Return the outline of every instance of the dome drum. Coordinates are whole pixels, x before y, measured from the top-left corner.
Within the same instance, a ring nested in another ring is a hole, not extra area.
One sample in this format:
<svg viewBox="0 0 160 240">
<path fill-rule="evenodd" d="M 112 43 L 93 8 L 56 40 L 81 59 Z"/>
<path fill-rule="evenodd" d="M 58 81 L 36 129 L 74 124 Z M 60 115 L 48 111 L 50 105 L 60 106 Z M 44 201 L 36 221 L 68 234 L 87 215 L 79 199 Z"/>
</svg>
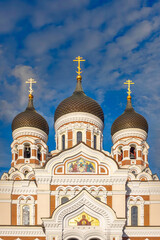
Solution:
<svg viewBox="0 0 160 240">
<path fill-rule="evenodd" d="M 124 129 L 117 132 L 112 136 L 112 141 L 114 145 L 118 140 L 125 138 L 129 138 L 127 137 L 132 138 L 137 137 L 142 139 L 144 142 L 147 138 L 147 134 L 146 131 L 143 130 L 138 128 L 127 128 L 129 129 Z"/>
<path fill-rule="evenodd" d="M 71 123 L 78 122 L 82 122 L 87 123 L 93 125 L 97 127 L 102 131 L 103 131 L 104 125 L 101 119 L 94 115 L 89 113 L 81 112 L 77 112 L 73 113 L 69 113 L 64 115 L 57 119 L 54 125 L 55 129 L 56 132 L 61 126 L 70 124 Z"/>
<path fill-rule="evenodd" d="M 14 140 L 20 137 L 25 136 L 32 136 L 33 138 L 37 138 L 41 139 L 46 143 L 47 143 L 48 137 L 48 136 L 45 132 L 40 129 L 31 127 L 20 127 L 22 128 L 15 129 L 12 133 L 13 140 Z"/>
<path fill-rule="evenodd" d="M 82 142 L 94 149 L 100 150 L 102 149 L 103 135 L 100 129 L 96 126 L 87 122 L 81 121 L 77 121 L 73 122 L 73 121 L 67 124 L 61 124 L 61 126 L 56 131 L 56 149 L 62 151 L 68 148 L 70 148 L 76 145 L 80 142 Z M 78 138 L 79 133 L 81 135 L 79 141 L 79 136 Z M 63 119 L 65 116 L 64 114 Z"/>
</svg>

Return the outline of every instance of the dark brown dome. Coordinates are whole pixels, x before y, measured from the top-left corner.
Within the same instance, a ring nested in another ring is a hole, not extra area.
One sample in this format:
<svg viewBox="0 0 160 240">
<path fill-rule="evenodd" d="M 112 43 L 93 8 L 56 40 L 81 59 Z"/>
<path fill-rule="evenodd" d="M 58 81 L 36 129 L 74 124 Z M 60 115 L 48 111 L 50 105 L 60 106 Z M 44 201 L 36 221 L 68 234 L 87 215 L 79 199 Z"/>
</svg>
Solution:
<svg viewBox="0 0 160 240">
<path fill-rule="evenodd" d="M 16 129 L 23 127 L 33 127 L 39 129 L 43 131 L 48 135 L 49 133 L 49 127 L 47 121 L 38 113 L 36 111 L 33 105 L 33 98 L 30 98 L 28 104 L 28 105 L 25 111 L 17 115 L 14 119 L 12 123 L 12 131 L 14 131 Z"/>
<path fill-rule="evenodd" d="M 89 97 L 84 94 L 81 84 L 81 80 L 79 80 L 78 79 L 76 88 L 72 95 L 61 102 L 58 106 L 55 112 L 54 119 L 55 123 L 57 119 L 66 114 L 74 112 L 85 112 L 90 113 L 96 116 L 102 120 L 103 123 L 104 121 L 104 116 L 103 111 L 101 107 L 96 101 Z"/>
<path fill-rule="evenodd" d="M 147 134 L 148 132 L 148 124 L 145 118 L 141 115 L 136 112 L 135 111 L 132 106 L 131 101 L 131 99 L 128 99 L 127 101 L 127 105 L 125 110 L 123 114 L 116 119 L 113 124 L 111 130 L 111 134 L 112 136 L 117 132 L 124 129 L 133 128 L 138 128 L 144 130 Z"/>
</svg>

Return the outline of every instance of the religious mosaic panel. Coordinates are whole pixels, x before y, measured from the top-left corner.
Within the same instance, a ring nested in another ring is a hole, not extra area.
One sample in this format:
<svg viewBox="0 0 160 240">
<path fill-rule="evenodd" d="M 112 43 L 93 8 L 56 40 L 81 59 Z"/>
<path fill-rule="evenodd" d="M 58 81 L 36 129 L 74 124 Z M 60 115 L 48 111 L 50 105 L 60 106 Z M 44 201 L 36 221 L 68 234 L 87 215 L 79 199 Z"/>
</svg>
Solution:
<svg viewBox="0 0 160 240">
<path fill-rule="evenodd" d="M 99 220 L 91 216 L 84 212 L 82 213 L 70 220 L 69 221 L 69 226 L 99 226 Z"/>
<path fill-rule="evenodd" d="M 81 158 L 81 159 L 76 160 L 71 162 L 67 164 L 67 172 L 70 173 L 95 173 L 96 168 L 95 163 Z"/>
</svg>

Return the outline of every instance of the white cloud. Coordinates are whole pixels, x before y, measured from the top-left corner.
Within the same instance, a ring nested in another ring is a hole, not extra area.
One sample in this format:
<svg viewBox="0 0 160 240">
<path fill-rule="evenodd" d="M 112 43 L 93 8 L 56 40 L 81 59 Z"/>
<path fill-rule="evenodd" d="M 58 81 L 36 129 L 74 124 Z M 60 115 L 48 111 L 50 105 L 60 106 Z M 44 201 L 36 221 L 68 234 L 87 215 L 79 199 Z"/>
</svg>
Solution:
<svg viewBox="0 0 160 240">
<path fill-rule="evenodd" d="M 19 85 L 17 90 L 19 99 L 19 103 L 21 106 L 25 106 L 23 105 L 26 104 L 26 99 L 27 95 L 26 93 L 26 89 L 29 89 L 29 86 L 25 86 L 27 85 L 26 82 L 29 78 L 34 78 L 36 81 L 36 76 L 33 69 L 31 68 L 33 67 L 22 65 L 17 65 L 12 72 L 13 76 L 19 79 L 20 81 Z M 34 87 L 33 88 L 34 90 Z"/>
<path fill-rule="evenodd" d="M 128 31 L 124 36 L 117 38 L 117 40 L 116 41 L 120 48 L 122 48 L 123 54 L 128 51 L 132 50 L 132 49 L 137 47 L 139 43 L 140 42 L 144 40 L 150 34 L 152 30 L 152 26 L 150 22 L 148 21 L 142 21 Z"/>
<path fill-rule="evenodd" d="M 15 6 L 1 3 L 0 33 L 8 33 L 7 37 L 1 45 L 0 60 L 1 87 L 0 91 L 4 91 L 1 102 L 0 119 L 11 121 L 13 116 L 24 109 L 27 104 L 27 88 L 25 81 L 30 77 L 34 77 L 37 82 L 34 93 L 34 102 L 36 107 L 49 121 L 50 127 L 53 123 L 54 107 L 63 99 L 71 94 L 76 84 L 76 66 L 71 60 L 78 55 L 82 55 L 87 60 L 82 66 L 83 85 L 85 89 L 95 93 L 95 97 L 100 103 L 104 103 L 107 91 L 112 90 L 113 94 L 124 87 L 123 82 L 127 78 L 131 78 L 135 83 L 133 90 L 133 102 L 137 111 L 145 115 L 151 124 L 155 126 L 158 125 L 156 117 L 159 118 L 158 96 L 160 92 L 159 75 L 160 77 L 160 40 L 159 36 L 160 28 L 160 3 L 158 2 L 149 7 L 142 1 L 137 0 L 131 1 L 121 0 L 117 1 L 107 1 L 101 6 L 89 8 L 89 0 L 78 1 L 70 0 L 62 2 L 57 0 L 51 1 L 37 1 L 36 6 L 29 3 L 24 4 L 17 0 Z M 21 26 L 21 20 L 27 17 L 27 32 Z M 17 41 L 19 34 L 21 42 Z M 10 35 L 14 29 L 13 37 Z M 109 120 L 112 121 L 112 115 Z M 29 21 L 32 26 L 28 25 Z M 8 19 L 4 16 L 7 15 Z"/>
<path fill-rule="evenodd" d="M 15 105 L 11 102 L 7 102 L 6 100 L 0 100 L 1 109 L 0 110 L 0 119 L 6 122 L 7 120 L 7 122 L 11 122 L 17 113 Z"/>
</svg>

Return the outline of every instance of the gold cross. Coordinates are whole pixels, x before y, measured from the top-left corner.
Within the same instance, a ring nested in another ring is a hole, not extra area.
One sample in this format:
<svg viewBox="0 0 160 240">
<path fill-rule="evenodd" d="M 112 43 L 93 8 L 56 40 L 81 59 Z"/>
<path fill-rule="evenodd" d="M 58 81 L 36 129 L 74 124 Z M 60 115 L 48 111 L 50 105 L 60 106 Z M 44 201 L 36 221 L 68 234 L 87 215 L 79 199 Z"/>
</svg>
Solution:
<svg viewBox="0 0 160 240">
<path fill-rule="evenodd" d="M 32 86 L 33 83 L 37 83 L 36 82 L 33 78 L 29 78 L 27 82 L 26 80 L 26 83 L 30 84 L 29 88 L 29 92 L 32 96 L 33 91 Z"/>
<path fill-rule="evenodd" d="M 78 61 L 78 68 L 77 66 L 78 70 L 79 71 L 75 71 L 78 73 L 79 76 L 82 72 L 80 66 L 80 62 L 82 61 L 86 61 L 83 59 L 81 58 L 83 57 L 77 56 L 79 57 L 75 57 L 77 58 L 72 61 Z"/>
<path fill-rule="evenodd" d="M 124 82 L 124 84 L 128 84 L 128 91 L 127 92 L 129 97 L 131 93 L 132 92 L 130 88 L 130 85 L 135 83 L 132 82 L 132 80 L 126 80 L 128 81 Z"/>
</svg>

